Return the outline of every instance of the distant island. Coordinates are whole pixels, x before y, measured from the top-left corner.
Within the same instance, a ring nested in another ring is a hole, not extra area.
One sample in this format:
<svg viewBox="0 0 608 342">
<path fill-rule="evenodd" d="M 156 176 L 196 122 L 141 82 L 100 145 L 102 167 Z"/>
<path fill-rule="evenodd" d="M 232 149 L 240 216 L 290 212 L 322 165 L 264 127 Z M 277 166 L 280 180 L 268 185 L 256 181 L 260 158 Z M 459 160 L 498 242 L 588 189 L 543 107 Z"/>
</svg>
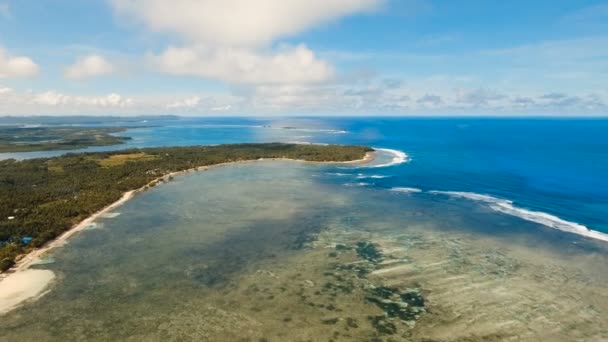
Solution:
<svg viewBox="0 0 608 342">
<path fill-rule="evenodd" d="M 160 120 L 176 120 L 180 117 L 173 115 L 151 115 L 129 116 L 91 116 L 84 115 L 80 116 L 0 116 L 0 125 L 42 125 L 46 126 L 67 125 L 94 125 L 111 124 L 152 122 Z"/>
<path fill-rule="evenodd" d="M 73 127 L 61 126 L 39 127 L 24 127 L 14 126 L 0 127 L 0 153 L 11 152 L 22 152 L 77 149 L 93 146 L 105 146 L 121 144 L 131 139 L 130 137 L 115 136 L 111 134 L 125 131 L 127 127 Z"/>
<path fill-rule="evenodd" d="M 370 159 L 373 149 L 362 146 L 284 144 L 280 143 L 242 144 L 211 146 L 175 147 L 135 149 L 107 152 L 68 154 L 64 156 L 17 161 L 13 159 L 0 161 L 0 271 L 5 271 L 13 266 L 17 257 L 34 250 L 63 234 L 79 223 L 81 228 L 100 214 L 128 200 L 135 193 L 169 180 L 178 173 L 219 164 L 262 159 L 285 159 L 315 162 L 363 162 Z"/>
</svg>

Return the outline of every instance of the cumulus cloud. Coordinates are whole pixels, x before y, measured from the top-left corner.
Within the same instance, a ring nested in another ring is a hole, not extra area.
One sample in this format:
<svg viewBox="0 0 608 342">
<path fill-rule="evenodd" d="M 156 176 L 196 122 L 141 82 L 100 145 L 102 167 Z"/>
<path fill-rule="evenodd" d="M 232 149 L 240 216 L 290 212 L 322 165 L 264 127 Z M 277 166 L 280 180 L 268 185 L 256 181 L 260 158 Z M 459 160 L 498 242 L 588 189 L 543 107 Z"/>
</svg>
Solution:
<svg viewBox="0 0 608 342">
<path fill-rule="evenodd" d="M 89 55 L 78 60 L 72 65 L 67 68 L 64 73 L 65 77 L 69 79 L 78 80 L 102 76 L 111 74 L 115 71 L 115 67 L 103 57 L 98 55 Z"/>
<path fill-rule="evenodd" d="M 8 54 L 5 50 L 0 47 L 0 78 L 6 78 L 29 77 L 37 75 L 39 72 L 39 68 L 37 64 L 30 58 L 25 56 L 12 56 Z"/>
<path fill-rule="evenodd" d="M 425 115 L 430 114 L 453 115 L 485 115 L 489 113 L 500 115 L 548 115 L 552 116 L 567 115 L 601 115 L 608 112 L 608 93 L 602 94 L 564 94 L 557 99 L 548 99 L 545 93 L 522 93 L 480 88 L 438 89 L 433 86 L 421 88 L 419 83 L 411 84 L 403 83 L 398 86 L 378 78 L 357 86 L 349 84 L 332 83 L 316 85 L 280 85 L 254 86 L 238 90 L 237 94 L 242 98 L 242 107 L 258 113 L 301 114 L 344 114 L 351 115 L 375 113 L 389 115 Z"/>
<path fill-rule="evenodd" d="M 567 95 L 562 93 L 547 93 L 549 94 L 544 94 L 539 98 L 550 100 L 559 100 L 563 99 L 567 97 Z"/>
<path fill-rule="evenodd" d="M 33 101 L 36 104 L 53 107 L 62 106 L 77 107 L 84 108 L 88 107 L 111 108 L 124 108 L 133 104 L 133 99 L 127 98 L 115 93 L 112 93 L 105 96 L 78 96 L 68 95 L 53 91 L 47 91 L 34 96 Z"/>
<path fill-rule="evenodd" d="M 503 100 L 507 97 L 504 95 L 492 90 L 482 89 L 475 89 L 477 90 L 472 90 L 456 91 L 456 101 L 460 104 L 467 106 L 476 107 L 481 107 L 495 105 L 499 101 Z"/>
<path fill-rule="evenodd" d="M 397 88 L 386 84 L 380 79 L 358 87 L 348 84 L 331 83 L 323 84 L 301 84 L 243 85 L 232 87 L 232 95 L 221 92 L 201 93 L 180 98 L 169 94 L 146 95 L 134 97 L 113 93 L 105 95 L 83 96 L 51 91 L 36 93 L 27 91 L 23 92 L 0 85 L 0 113 L 13 115 L 39 113 L 44 114 L 149 114 L 173 112 L 180 114 L 207 114 L 211 113 L 252 114 L 309 114 L 337 114 L 353 115 L 375 113 L 385 115 L 428 115 L 435 114 L 450 115 L 484 115 L 490 113 L 498 115 L 600 115 L 608 113 L 608 93 L 577 94 L 565 93 L 557 99 L 548 97 L 543 93 L 511 93 L 490 89 L 454 89 L 431 92 L 435 89 L 404 85 Z"/>
<path fill-rule="evenodd" d="M 164 94 L 129 96 L 117 93 L 90 95 L 86 96 L 51 90 L 41 92 L 21 91 L 5 87 L 0 84 L 0 115 L 29 115 L 33 114 L 48 115 L 94 114 L 105 115 L 158 114 L 166 114 L 168 110 L 178 112 L 179 114 L 192 113 L 202 114 L 212 112 L 225 112 L 239 107 L 243 99 L 239 97 L 217 92 L 202 93 L 195 96 L 178 98 L 174 95 Z"/>
<path fill-rule="evenodd" d="M 200 103 L 202 99 L 198 96 L 194 96 L 183 100 L 177 101 L 167 104 L 166 108 L 169 109 L 189 109 L 197 107 Z"/>
<path fill-rule="evenodd" d="M 537 106 L 542 106 L 546 108 L 551 108 L 557 111 L 564 110 L 568 110 L 577 111 L 581 110 L 592 111 L 606 111 L 607 104 L 603 101 L 601 97 L 596 94 L 580 95 L 572 95 L 561 93 L 550 93 L 539 96 L 533 103 Z"/>
<path fill-rule="evenodd" d="M 260 54 L 249 49 L 231 48 L 208 49 L 204 48 L 181 48 L 171 47 L 160 55 L 151 57 L 151 61 L 155 67 L 167 73 L 179 75 L 194 75 L 234 83 L 266 84 L 271 83 L 305 83 L 326 81 L 332 77 L 334 72 L 332 67 L 324 61 L 318 59 L 312 51 L 302 44 L 277 54 Z"/>
<path fill-rule="evenodd" d="M 217 112 L 226 112 L 232 109 L 232 105 L 225 105 L 223 106 L 218 106 L 212 107 L 211 106 L 210 111 Z"/>
<path fill-rule="evenodd" d="M 421 97 L 416 101 L 418 104 L 427 105 L 432 105 L 437 106 L 441 104 L 442 103 L 442 99 L 441 97 L 437 95 L 428 94 Z"/>
<path fill-rule="evenodd" d="M 325 61 L 317 57 L 315 53 L 303 44 L 293 47 L 276 50 L 271 47 L 277 40 L 305 31 L 317 25 L 349 15 L 374 10 L 383 4 L 386 0 L 229 0 L 223 1 L 205 0 L 112 0 L 111 3 L 118 14 L 135 20 L 154 32 L 168 33 L 179 39 L 178 47 L 168 47 L 164 52 L 150 56 L 156 70 L 170 74 L 191 75 L 232 83 L 263 84 L 295 84 L 327 81 L 333 77 L 334 69 Z"/>
<path fill-rule="evenodd" d="M 514 107 L 530 107 L 535 105 L 536 103 L 534 99 L 530 97 L 528 97 L 516 96 L 516 97 L 512 99 L 512 104 L 513 102 Z"/>
<path fill-rule="evenodd" d="M 168 32 L 176 34 L 191 42 L 198 44 L 229 46 L 257 46 L 273 42 L 275 39 L 296 34 L 315 26 L 347 15 L 376 9 L 383 4 L 385 0 L 225 0 L 221 1 L 213 0 L 111 0 L 112 4 L 117 13 L 140 21 L 150 29 L 157 32 Z"/>
</svg>

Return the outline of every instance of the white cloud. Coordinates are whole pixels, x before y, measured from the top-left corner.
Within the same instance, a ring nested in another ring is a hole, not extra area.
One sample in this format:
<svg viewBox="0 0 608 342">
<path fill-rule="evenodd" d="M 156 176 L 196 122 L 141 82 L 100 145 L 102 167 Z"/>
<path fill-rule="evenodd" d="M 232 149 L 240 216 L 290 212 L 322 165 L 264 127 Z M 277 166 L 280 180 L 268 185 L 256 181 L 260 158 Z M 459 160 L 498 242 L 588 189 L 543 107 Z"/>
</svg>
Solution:
<svg viewBox="0 0 608 342">
<path fill-rule="evenodd" d="M 365 85 L 338 84 L 334 83 L 307 85 L 247 85 L 234 87 L 231 95 L 220 92 L 198 94 L 194 96 L 180 98 L 167 94 L 160 94 L 137 96 L 126 96 L 115 93 L 104 95 L 82 96 L 53 91 L 37 93 L 27 91 L 23 92 L 0 86 L 0 115 L 41 114 L 113 114 L 117 115 L 136 114 L 164 114 L 168 112 L 202 115 L 212 113 L 225 113 L 249 115 L 263 114 L 274 115 L 296 114 L 301 115 L 368 115 L 374 113 L 381 115 L 430 115 L 434 114 L 451 115 L 485 115 L 489 114 L 514 116 L 521 115 L 604 115 L 608 113 L 608 92 L 592 93 L 523 93 L 486 89 L 447 89 L 439 90 L 434 87 L 422 88 L 418 86 L 387 84 L 380 79 Z"/>
<path fill-rule="evenodd" d="M 174 111 L 178 114 L 191 113 L 205 114 L 211 112 L 224 112 L 238 106 L 242 99 L 238 97 L 221 93 L 202 93 L 195 96 L 178 98 L 173 95 L 159 93 L 151 95 L 145 95 L 127 96 L 122 94 L 114 93 L 103 95 L 79 95 L 50 90 L 41 92 L 19 91 L 0 85 L 0 115 L 30 115 L 34 114 L 45 115 L 84 115 L 88 114 L 105 115 L 159 114 L 165 114 L 169 111 Z"/>
<path fill-rule="evenodd" d="M 210 110 L 216 112 L 226 112 L 230 110 L 231 110 L 232 106 L 230 105 L 223 105 L 225 106 L 221 106 L 211 107 Z"/>
<path fill-rule="evenodd" d="M 375 10 L 383 4 L 385 0 L 228 0 L 221 1 L 210 0 L 110 0 L 118 14 L 140 22 L 154 32 L 168 33 L 178 38 L 177 46 L 167 48 L 164 52 L 152 56 L 153 65 L 158 71 L 178 75 L 190 75 L 232 83 L 265 84 L 295 84 L 327 81 L 333 77 L 335 69 L 328 63 L 318 58 L 313 51 L 303 44 L 275 51 L 272 46 L 277 40 L 300 33 L 318 25 L 349 15 Z"/>
<path fill-rule="evenodd" d="M 103 96 L 78 96 L 68 95 L 52 91 L 46 91 L 48 92 L 41 93 L 34 96 L 33 101 L 36 104 L 52 107 L 62 106 L 71 107 L 79 107 L 84 108 L 88 107 L 109 108 L 123 108 L 133 105 L 133 100 L 129 98 L 125 98 L 119 94 L 113 93 Z"/>
<path fill-rule="evenodd" d="M 488 107 L 492 106 L 501 105 L 501 101 L 506 99 L 508 97 L 506 95 L 498 93 L 498 92 L 491 90 L 481 88 L 474 90 L 455 90 L 455 97 L 454 101 L 459 105 L 465 107 L 477 108 L 482 107 Z"/>
<path fill-rule="evenodd" d="M 441 96 L 436 95 L 432 94 L 427 94 L 417 99 L 416 103 L 417 103 L 424 106 L 432 106 L 436 107 L 442 104 L 443 101 Z"/>
<path fill-rule="evenodd" d="M 379 78 L 360 85 L 345 84 L 252 86 L 240 90 L 239 94 L 243 99 L 241 108 L 257 113 L 298 114 L 318 115 L 323 114 L 368 115 L 372 113 L 388 115 L 431 115 L 435 114 L 448 115 L 485 115 L 489 114 L 513 116 L 522 115 L 548 115 L 552 116 L 569 115 L 605 115 L 608 111 L 608 93 L 578 93 L 552 94 L 508 91 L 482 88 L 439 88 L 434 85 L 422 87 L 418 81 L 411 84 L 391 82 L 387 83 Z"/>
<path fill-rule="evenodd" d="M 198 96 L 194 96 L 183 100 L 177 101 L 167 104 L 166 108 L 169 109 L 189 109 L 197 107 L 200 103 L 202 99 Z"/>
<path fill-rule="evenodd" d="M 90 55 L 76 61 L 75 63 L 67 68 L 66 69 L 64 74 L 67 79 L 79 80 L 107 75 L 109 75 L 115 71 L 115 67 L 103 57 L 98 55 Z"/>
<path fill-rule="evenodd" d="M 153 65 L 158 69 L 167 73 L 179 75 L 194 75 L 234 83 L 268 84 L 287 83 L 306 83 L 327 81 L 333 76 L 334 70 L 330 65 L 316 57 L 313 51 L 302 45 L 274 54 L 260 54 L 252 50 L 239 48 L 200 49 L 192 48 L 169 48 L 162 54 L 151 58 Z"/>
<path fill-rule="evenodd" d="M 167 32 L 177 34 L 192 43 L 198 44 L 227 46 L 258 46 L 273 42 L 275 39 L 296 34 L 315 26 L 344 16 L 376 9 L 383 4 L 385 0 L 221 0 L 110 0 L 118 14 L 131 17 L 142 22 L 150 29 L 157 32 Z"/>
<path fill-rule="evenodd" d="M 25 56 L 12 56 L 7 53 L 4 49 L 0 48 L 0 78 L 6 78 L 29 77 L 37 75 L 39 72 L 39 68 L 37 64 L 30 58 Z"/>
</svg>

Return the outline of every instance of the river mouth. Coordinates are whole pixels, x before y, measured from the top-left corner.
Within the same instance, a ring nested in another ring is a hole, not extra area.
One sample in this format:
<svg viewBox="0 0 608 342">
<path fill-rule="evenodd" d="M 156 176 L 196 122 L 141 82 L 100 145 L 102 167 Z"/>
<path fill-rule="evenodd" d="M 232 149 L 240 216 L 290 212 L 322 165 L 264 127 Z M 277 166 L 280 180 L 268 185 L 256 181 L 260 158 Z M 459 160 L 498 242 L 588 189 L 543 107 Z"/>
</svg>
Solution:
<svg viewBox="0 0 608 342">
<path fill-rule="evenodd" d="M 521 340 L 601 340 L 608 337 L 605 329 L 608 305 L 606 248 L 602 244 L 557 232 L 540 230 L 538 225 L 477 207 L 473 203 L 444 199 L 436 196 L 347 186 L 338 177 L 326 175 L 337 167 L 276 162 L 262 162 L 218 168 L 181 177 L 138 196 L 99 222 L 95 229 L 86 230 L 52 253 L 54 262 L 35 267 L 54 272 L 56 278 L 47 295 L 2 317 L 0 332 L 1 340 L 75 341 L 80 340 L 214 341 L 407 340 L 451 341 L 461 339 L 498 341 L 517 337 Z"/>
</svg>

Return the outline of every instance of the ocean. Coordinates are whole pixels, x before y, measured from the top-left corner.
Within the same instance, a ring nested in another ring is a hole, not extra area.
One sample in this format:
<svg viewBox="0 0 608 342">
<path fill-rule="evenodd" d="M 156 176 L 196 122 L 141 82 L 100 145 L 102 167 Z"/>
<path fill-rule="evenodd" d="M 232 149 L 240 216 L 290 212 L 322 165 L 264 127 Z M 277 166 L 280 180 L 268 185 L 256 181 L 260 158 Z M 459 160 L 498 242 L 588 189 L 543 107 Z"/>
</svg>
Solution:
<svg viewBox="0 0 608 342">
<path fill-rule="evenodd" d="M 586 119 L 420 118 L 366 118 L 184 118 L 177 120 L 135 123 L 151 127 L 134 129 L 120 134 L 134 138 L 124 145 L 83 149 L 78 151 L 95 151 L 142 147 L 200 145 L 248 142 L 283 142 L 349 144 L 357 144 L 400 151 L 408 155 L 405 162 L 367 172 L 364 177 L 355 171 L 347 172 L 350 177 L 342 181 L 362 183 L 369 187 L 386 189 L 411 188 L 439 196 L 467 199 L 505 214 L 509 214 L 555 228 L 604 239 L 608 237 L 590 231 L 608 233 L 608 134 L 608 119 Z M 0 154 L 0 159 L 42 157 L 63 154 L 67 151 L 15 153 Z"/>
<path fill-rule="evenodd" d="M 233 164 L 183 175 L 139 194 L 36 262 L 34 269 L 52 280 L 43 295 L 2 316 L 0 323 L 0 341 L 506 341 L 608 341 L 608 245 L 606 240 L 608 199 L 607 120 L 359 118 L 217 119 L 185 119 L 137 124 L 151 126 L 120 133 L 134 138 L 126 144 L 109 149 L 156 146 L 260 142 L 363 144 L 377 149 L 377 158 L 367 165 L 260 161 Z M 65 153 L 67 151 L 2 155 L 19 159 Z"/>
</svg>

